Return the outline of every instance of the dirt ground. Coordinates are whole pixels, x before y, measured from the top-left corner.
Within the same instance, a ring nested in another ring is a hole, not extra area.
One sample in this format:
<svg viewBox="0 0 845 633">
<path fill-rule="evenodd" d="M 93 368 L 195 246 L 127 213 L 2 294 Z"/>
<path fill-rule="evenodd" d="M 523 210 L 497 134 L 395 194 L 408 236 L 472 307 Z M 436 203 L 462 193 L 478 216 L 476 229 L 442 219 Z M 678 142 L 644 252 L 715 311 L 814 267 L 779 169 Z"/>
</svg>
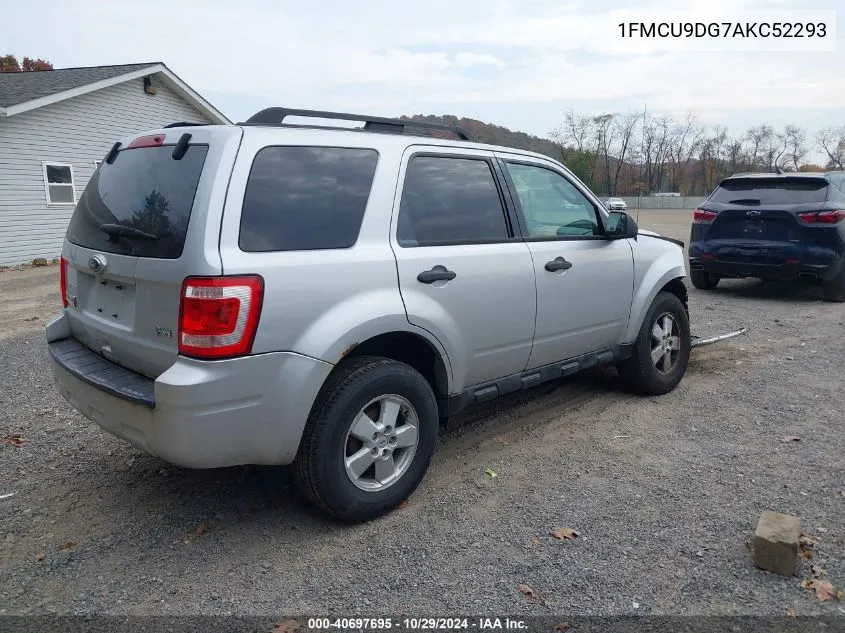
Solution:
<svg viewBox="0 0 845 633">
<path fill-rule="evenodd" d="M 843 601 L 823 601 L 800 583 L 818 576 L 845 590 L 845 395 L 843 379 L 845 305 L 822 302 L 818 289 L 745 280 L 725 282 L 711 293 L 689 288 L 694 334 L 712 334 L 747 326 L 748 335 L 694 352 L 686 378 L 673 393 L 657 398 L 638 398 L 619 391 L 611 371 L 547 385 L 471 409 L 445 431 L 431 471 L 405 507 L 366 525 L 346 526 L 327 520 L 297 496 L 288 469 L 247 467 L 210 471 L 184 471 L 136 451 L 73 412 L 53 387 L 42 332 L 43 324 L 59 305 L 57 268 L 0 272 L 0 614 L 292 614 L 377 615 L 408 613 L 424 616 L 481 613 L 599 615 L 844 615 Z M 795 514 L 817 544 L 792 578 L 758 571 L 750 549 L 756 520 L 763 509 Z M 691 211 L 640 211 L 639 225 L 687 241 Z M 549 532 L 570 527 L 581 534 L 573 540 L 555 540 Z M 517 586 L 529 585 L 528 597 Z"/>
</svg>

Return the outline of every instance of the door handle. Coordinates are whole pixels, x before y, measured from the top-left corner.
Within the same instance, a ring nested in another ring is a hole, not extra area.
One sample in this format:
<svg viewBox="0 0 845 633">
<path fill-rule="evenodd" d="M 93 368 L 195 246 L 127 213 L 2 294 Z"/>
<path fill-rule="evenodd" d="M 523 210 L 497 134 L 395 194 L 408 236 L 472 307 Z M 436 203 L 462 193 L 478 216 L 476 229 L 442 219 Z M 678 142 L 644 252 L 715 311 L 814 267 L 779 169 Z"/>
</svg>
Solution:
<svg viewBox="0 0 845 633">
<path fill-rule="evenodd" d="M 444 280 L 448 281 L 453 279 L 456 277 L 456 273 L 447 269 L 441 265 L 435 265 L 432 269 L 418 273 L 417 280 L 422 283 L 429 284 L 439 281 Z"/>
<path fill-rule="evenodd" d="M 556 272 L 562 270 L 567 270 L 572 267 L 572 263 L 559 256 L 553 260 L 546 263 L 544 267 L 547 271 L 552 272 Z"/>
</svg>

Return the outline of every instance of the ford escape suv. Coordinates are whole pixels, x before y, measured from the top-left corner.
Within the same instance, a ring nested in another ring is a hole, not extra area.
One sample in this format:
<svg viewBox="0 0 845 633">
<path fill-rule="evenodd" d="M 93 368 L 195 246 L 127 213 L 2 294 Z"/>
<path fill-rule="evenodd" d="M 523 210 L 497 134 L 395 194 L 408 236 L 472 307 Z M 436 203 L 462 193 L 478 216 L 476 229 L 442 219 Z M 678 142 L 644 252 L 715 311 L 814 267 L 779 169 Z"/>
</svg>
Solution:
<svg viewBox="0 0 845 633">
<path fill-rule="evenodd" d="M 45 327 L 53 369 L 63 396 L 88 419 L 139 448 L 183 467 L 208 468 L 244 464 L 290 464 L 305 495 L 333 517 L 361 521 L 389 511 L 414 491 L 430 464 L 440 421 L 470 405 L 603 364 L 615 363 L 624 384 L 644 394 L 663 394 L 676 387 L 686 369 L 690 348 L 682 243 L 639 230 L 626 213 L 608 213 L 597 198 L 562 165 L 540 154 L 473 143 L 460 129 L 355 115 L 270 108 L 235 126 L 166 126 L 116 143 L 86 186 L 69 225 L 61 259 L 62 312 Z M 288 115 L 361 121 L 357 130 L 283 122 Z"/>
<path fill-rule="evenodd" d="M 723 180 L 702 205 L 694 211 L 689 250 L 690 276 L 696 288 L 713 289 L 723 277 L 754 277 L 766 280 L 797 280 L 821 285 L 826 300 L 845 302 L 845 171 L 823 173 L 739 174 Z"/>
</svg>

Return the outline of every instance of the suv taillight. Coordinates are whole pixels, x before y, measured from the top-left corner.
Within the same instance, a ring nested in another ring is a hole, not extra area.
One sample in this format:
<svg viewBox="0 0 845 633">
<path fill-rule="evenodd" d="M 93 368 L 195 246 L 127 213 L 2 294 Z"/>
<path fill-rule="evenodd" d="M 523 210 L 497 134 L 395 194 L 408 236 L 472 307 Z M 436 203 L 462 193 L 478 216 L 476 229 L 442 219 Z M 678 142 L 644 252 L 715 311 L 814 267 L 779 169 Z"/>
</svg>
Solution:
<svg viewBox="0 0 845 633">
<path fill-rule="evenodd" d="M 60 289 L 62 302 L 64 308 L 67 308 L 69 303 L 67 296 L 67 262 L 63 256 L 60 259 Z"/>
<path fill-rule="evenodd" d="M 699 209 L 695 209 L 693 220 L 698 221 L 709 222 L 714 220 L 717 214 L 711 211 Z"/>
<path fill-rule="evenodd" d="M 841 210 L 835 210 L 833 211 L 809 212 L 799 213 L 798 216 L 803 222 L 813 224 L 835 224 L 844 219 L 845 219 L 845 211 Z"/>
<path fill-rule="evenodd" d="M 180 354 L 197 358 L 221 358 L 250 354 L 258 324 L 263 300 L 263 279 L 255 274 L 246 276 L 188 277 L 183 283 L 179 317 L 178 348 Z"/>
</svg>

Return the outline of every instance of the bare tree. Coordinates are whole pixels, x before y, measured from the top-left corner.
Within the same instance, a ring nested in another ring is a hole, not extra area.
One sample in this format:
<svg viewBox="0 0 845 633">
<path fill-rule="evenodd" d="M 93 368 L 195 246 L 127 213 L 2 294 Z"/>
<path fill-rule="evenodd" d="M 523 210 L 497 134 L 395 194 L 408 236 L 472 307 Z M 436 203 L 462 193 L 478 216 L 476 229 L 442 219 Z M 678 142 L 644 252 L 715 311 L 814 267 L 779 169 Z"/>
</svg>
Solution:
<svg viewBox="0 0 845 633">
<path fill-rule="evenodd" d="M 616 115 L 611 113 L 593 116 L 593 132 L 595 140 L 595 156 L 602 159 L 604 170 L 605 190 L 608 194 L 613 195 L 611 171 L 611 147 L 613 146 L 615 135 L 615 128 L 613 124 Z"/>
<path fill-rule="evenodd" d="M 748 171 L 753 171 L 758 169 L 759 161 L 773 132 L 771 127 L 764 125 L 754 128 L 750 128 L 747 133 L 747 138 L 750 146 L 749 151 Z"/>
<path fill-rule="evenodd" d="M 672 153 L 673 148 L 671 134 L 674 124 L 673 118 L 668 113 L 656 118 L 643 115 L 641 153 L 645 161 L 643 177 L 647 192 L 656 192 L 661 190 L 666 173 L 666 166 L 668 158 Z"/>
<path fill-rule="evenodd" d="M 672 161 L 670 175 L 669 186 L 674 191 L 680 191 L 679 182 L 686 172 L 693 157 L 701 145 L 704 130 L 697 122 L 693 113 L 688 113 L 686 120 L 673 126 L 670 151 Z"/>
<path fill-rule="evenodd" d="M 616 195 L 620 174 L 622 169 L 628 156 L 635 129 L 640 120 L 641 116 L 639 113 L 628 113 L 618 117 L 613 120 L 613 126 L 618 137 L 618 145 L 615 152 L 616 156 L 616 164 L 613 176 L 611 194 Z"/>
<path fill-rule="evenodd" d="M 831 169 L 841 169 L 845 168 L 845 125 L 837 127 L 829 127 L 821 129 L 816 136 L 816 140 L 819 147 L 827 156 L 828 160 L 827 167 Z"/>
<path fill-rule="evenodd" d="M 800 170 L 801 164 L 805 162 L 806 158 L 809 153 L 809 149 L 806 142 L 806 132 L 802 129 L 795 125 L 787 125 L 780 137 L 784 147 L 783 160 L 781 167 L 785 167 L 787 163 L 796 173 Z"/>
</svg>

